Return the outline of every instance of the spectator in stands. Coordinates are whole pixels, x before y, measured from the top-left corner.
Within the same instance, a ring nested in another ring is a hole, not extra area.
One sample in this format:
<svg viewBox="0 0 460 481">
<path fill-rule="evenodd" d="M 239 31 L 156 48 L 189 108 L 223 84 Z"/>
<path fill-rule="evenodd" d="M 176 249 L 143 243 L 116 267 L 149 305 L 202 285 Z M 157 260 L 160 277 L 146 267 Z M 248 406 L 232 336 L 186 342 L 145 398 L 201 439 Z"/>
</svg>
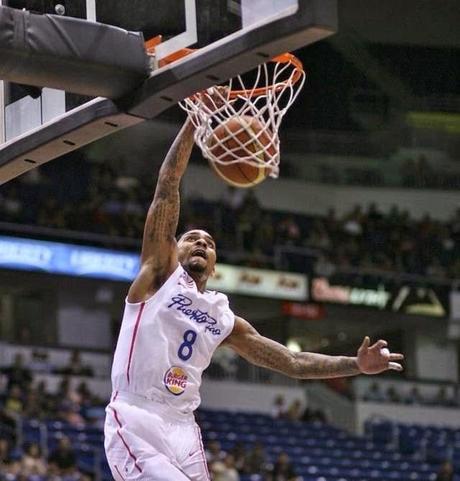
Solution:
<svg viewBox="0 0 460 481">
<path fill-rule="evenodd" d="M 23 413 L 25 417 L 32 419 L 42 419 L 45 415 L 45 407 L 41 398 L 39 391 L 35 388 L 31 388 L 26 394 Z"/>
<path fill-rule="evenodd" d="M 380 384 L 377 382 L 373 382 L 369 387 L 367 391 L 364 393 L 363 398 L 364 401 L 373 402 L 382 402 L 386 401 L 386 396 L 381 392 L 380 388 Z"/>
<path fill-rule="evenodd" d="M 235 465 L 235 460 L 232 454 L 227 454 L 223 460 L 214 462 L 211 466 L 211 470 L 212 476 L 213 481 L 239 481 L 240 477 Z"/>
<path fill-rule="evenodd" d="M 325 412 L 320 409 L 312 409 L 306 408 L 301 419 L 303 422 L 307 422 L 314 423 L 312 422 L 326 423 L 327 421 L 327 417 L 325 413 Z"/>
<path fill-rule="evenodd" d="M 47 474 L 47 464 L 44 458 L 41 453 L 40 446 L 36 443 L 31 443 L 30 445 L 26 446 L 24 455 L 22 457 L 20 462 L 21 468 L 21 473 L 26 476 L 31 476 L 35 475 L 42 476 Z"/>
<path fill-rule="evenodd" d="M 9 461 L 10 457 L 10 444 L 7 438 L 2 437 L 1 439 L 0 437 L 0 466 Z"/>
<path fill-rule="evenodd" d="M 56 449 L 52 451 L 48 459 L 49 466 L 53 474 L 73 476 L 77 471 L 76 466 L 76 455 L 71 445 L 70 439 L 66 436 L 63 436 L 59 441 Z"/>
<path fill-rule="evenodd" d="M 275 235 L 275 231 L 272 218 L 269 214 L 266 213 L 262 216 L 259 227 L 255 233 L 255 248 L 259 250 L 262 255 L 269 256 L 273 256 L 273 250 Z"/>
<path fill-rule="evenodd" d="M 226 452 L 222 450 L 219 441 L 213 440 L 208 443 L 208 447 L 205 452 L 206 459 L 209 467 L 215 462 L 219 461 L 223 461 L 223 460 L 227 454 Z"/>
<path fill-rule="evenodd" d="M 60 420 L 73 426 L 78 427 L 84 426 L 85 420 L 80 413 L 81 409 L 80 405 L 78 401 L 75 397 L 75 393 L 71 393 L 71 395 L 66 398 L 62 400 L 58 408 L 57 416 Z"/>
<path fill-rule="evenodd" d="M 400 403 L 401 401 L 401 397 L 399 393 L 397 391 L 395 387 L 390 385 L 387 389 L 386 394 L 386 398 L 388 402 L 395 403 Z"/>
<path fill-rule="evenodd" d="M 42 350 L 37 349 L 32 351 L 32 358 L 30 364 L 29 364 L 31 371 L 38 373 L 51 373 L 54 367 L 49 360 L 49 354 L 47 350 Z"/>
<path fill-rule="evenodd" d="M 426 403 L 426 401 L 421 394 L 417 386 L 412 386 L 408 394 L 404 399 L 404 403 L 407 404 L 421 405 Z"/>
<path fill-rule="evenodd" d="M 436 395 L 433 399 L 432 404 L 436 405 L 453 407 L 458 405 L 458 403 L 453 394 L 449 395 L 445 386 L 440 386 L 438 391 Z"/>
<path fill-rule="evenodd" d="M 21 353 L 15 353 L 14 360 L 12 365 L 7 367 L 2 370 L 7 377 L 8 381 L 7 389 L 10 390 L 13 385 L 15 385 L 23 389 L 27 389 L 29 387 L 32 380 L 32 375 L 29 369 L 24 366 L 24 362 L 23 357 Z"/>
<path fill-rule="evenodd" d="M 20 465 L 19 461 L 11 458 L 6 462 L 2 464 L 0 470 L 0 474 L 2 475 L 1 479 L 7 481 L 14 480 L 12 481 L 24 481 L 24 478 L 20 480 L 21 473 L 20 472 Z"/>
<path fill-rule="evenodd" d="M 13 385 L 8 393 L 4 403 L 5 412 L 11 416 L 20 415 L 23 411 L 24 407 L 23 398 L 23 392 L 18 385 Z"/>
<path fill-rule="evenodd" d="M 294 216 L 292 215 L 287 215 L 279 222 L 277 226 L 277 230 L 276 243 L 286 245 L 298 245 L 300 241 L 301 233 L 300 228 Z"/>
<path fill-rule="evenodd" d="M 314 222 L 313 226 L 309 231 L 308 238 L 306 242 L 306 245 L 314 248 L 326 250 L 331 248 L 332 244 L 330 236 L 325 226 L 323 221 L 318 219 Z"/>
<path fill-rule="evenodd" d="M 452 463 L 450 461 L 446 460 L 441 466 L 437 474 L 436 479 L 435 481 L 453 481 L 454 479 L 454 471 Z"/>
<path fill-rule="evenodd" d="M 363 227 L 362 225 L 364 221 L 364 215 L 360 206 L 355 206 L 352 212 L 345 216 L 343 223 L 343 231 L 347 234 L 352 237 L 358 237 L 362 235 L 363 231 Z"/>
<path fill-rule="evenodd" d="M 92 406 L 96 401 L 93 397 L 86 382 L 82 381 L 84 382 L 79 383 L 79 384 L 76 389 L 76 394 L 78 397 L 78 401 L 82 409 L 87 409 L 92 407 Z"/>
<path fill-rule="evenodd" d="M 255 474 L 265 472 L 267 467 L 268 459 L 265 449 L 262 443 L 258 442 L 254 444 L 251 450 L 247 453 L 244 466 L 244 472 L 251 474 Z"/>
<path fill-rule="evenodd" d="M 82 362 L 81 357 L 80 351 L 76 349 L 76 350 L 72 351 L 71 356 L 69 362 L 61 371 L 61 373 L 70 375 L 79 376 L 93 376 L 93 371 L 91 367 L 87 365 Z"/>
<path fill-rule="evenodd" d="M 62 421 L 70 424 L 74 426 L 81 426 L 85 424 L 85 420 L 80 413 L 82 409 L 81 404 L 81 397 L 77 390 L 73 389 L 69 377 L 64 377 L 61 381 L 55 401 L 55 408 L 57 412 L 57 417 Z"/>
<path fill-rule="evenodd" d="M 291 462 L 288 455 L 284 452 L 279 454 L 271 472 L 271 481 L 297 481 L 298 479 L 297 475 Z"/>
<path fill-rule="evenodd" d="M 286 417 L 287 413 L 287 409 L 285 405 L 285 400 L 284 396 L 280 394 L 276 396 L 271 412 L 272 417 L 276 419 L 282 419 Z"/>
<path fill-rule="evenodd" d="M 46 381 L 42 380 L 43 381 L 38 382 L 36 389 L 38 398 L 40 403 L 42 407 L 42 413 L 43 417 L 48 417 L 53 409 L 55 405 L 55 396 L 48 392 Z"/>
<path fill-rule="evenodd" d="M 253 252 L 255 240 L 254 232 L 256 231 L 262 217 L 262 210 L 258 200 L 253 190 L 248 190 L 239 214 L 237 228 L 237 244 L 240 249 L 243 249 L 249 252 Z"/>
<path fill-rule="evenodd" d="M 321 254 L 317 257 L 314 267 L 314 273 L 319 276 L 328 278 L 334 274 L 336 270 L 335 264 L 331 262 L 328 256 Z"/>
<path fill-rule="evenodd" d="M 1 439 L 5 438 L 11 441 L 14 441 L 16 437 L 16 417 L 18 416 L 10 414 L 0 403 L 0 437 Z"/>
<path fill-rule="evenodd" d="M 299 399 L 297 399 L 292 402 L 287 411 L 287 419 L 291 421 L 299 421 L 301 420 L 303 416 L 303 412 L 302 403 Z"/>
<path fill-rule="evenodd" d="M 235 462 L 235 466 L 239 473 L 243 472 L 245 467 L 246 457 L 246 449 L 243 443 L 241 442 L 237 442 L 233 447 L 229 453 L 233 455 Z"/>
</svg>

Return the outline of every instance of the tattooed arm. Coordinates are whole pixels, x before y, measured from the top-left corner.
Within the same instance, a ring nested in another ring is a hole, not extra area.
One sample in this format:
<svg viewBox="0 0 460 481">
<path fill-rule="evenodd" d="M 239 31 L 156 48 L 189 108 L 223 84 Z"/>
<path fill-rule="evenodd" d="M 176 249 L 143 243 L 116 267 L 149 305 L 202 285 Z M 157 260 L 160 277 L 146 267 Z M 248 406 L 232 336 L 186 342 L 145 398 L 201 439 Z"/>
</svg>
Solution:
<svg viewBox="0 0 460 481">
<path fill-rule="evenodd" d="M 144 229 L 141 257 L 141 269 L 130 289 L 128 295 L 128 302 L 140 302 L 145 300 L 157 291 L 178 265 L 177 254 L 177 246 L 175 238 L 179 215 L 180 203 L 179 184 L 188 164 L 194 142 L 193 137 L 193 126 L 188 119 L 177 136 L 161 166 L 153 201 L 148 211 Z"/>
<path fill-rule="evenodd" d="M 356 357 L 336 356 L 331 356 L 307 352 L 294 353 L 281 344 L 261 335 L 246 321 L 239 317 L 235 317 L 235 326 L 229 337 L 225 340 L 226 344 L 248 361 L 256 365 L 280 372 L 292 378 L 305 379 L 322 379 L 357 375 L 362 373 L 367 374 L 376 374 L 391 369 L 400 371 L 403 367 L 395 361 L 403 360 L 403 354 L 389 353 L 386 341 L 381 340 L 370 346 L 370 337 L 365 337 Z"/>
</svg>

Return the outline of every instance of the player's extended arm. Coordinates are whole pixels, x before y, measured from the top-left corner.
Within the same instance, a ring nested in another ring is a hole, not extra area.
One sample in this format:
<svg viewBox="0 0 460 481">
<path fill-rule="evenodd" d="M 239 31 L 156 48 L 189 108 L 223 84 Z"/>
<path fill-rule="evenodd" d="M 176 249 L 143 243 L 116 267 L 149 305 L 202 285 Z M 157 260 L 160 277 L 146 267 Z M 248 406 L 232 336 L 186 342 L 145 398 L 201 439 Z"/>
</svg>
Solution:
<svg viewBox="0 0 460 481">
<path fill-rule="evenodd" d="M 179 216 L 180 206 L 179 184 L 188 164 L 194 142 L 193 137 L 194 128 L 191 122 L 187 120 L 172 145 L 161 167 L 153 200 L 148 211 L 144 229 L 141 257 L 141 269 L 128 294 L 128 301 L 133 302 L 139 302 L 154 294 L 178 265 L 177 254 L 177 246 L 175 238 Z"/>
<path fill-rule="evenodd" d="M 389 353 L 386 341 L 380 340 L 371 346 L 369 337 L 365 337 L 363 342 L 359 349 L 356 357 L 336 356 L 331 356 L 307 352 L 294 353 L 281 344 L 261 335 L 246 321 L 236 316 L 234 329 L 225 343 L 248 361 L 256 365 L 280 372 L 290 377 L 301 379 L 322 379 L 357 375 L 362 373 L 367 374 L 377 374 L 390 369 L 401 371 L 402 367 L 397 361 L 403 360 L 403 354 Z"/>
</svg>

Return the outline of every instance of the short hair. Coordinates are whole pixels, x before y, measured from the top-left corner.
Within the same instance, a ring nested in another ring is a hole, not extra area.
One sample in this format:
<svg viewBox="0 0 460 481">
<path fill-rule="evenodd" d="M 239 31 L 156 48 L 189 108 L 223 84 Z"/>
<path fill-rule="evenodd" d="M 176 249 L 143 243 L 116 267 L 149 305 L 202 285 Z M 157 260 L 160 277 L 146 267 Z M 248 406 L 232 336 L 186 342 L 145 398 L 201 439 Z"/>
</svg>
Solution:
<svg viewBox="0 0 460 481">
<path fill-rule="evenodd" d="M 190 232 L 197 230 L 203 231 L 207 233 L 212 239 L 214 242 L 214 243 L 216 242 L 213 235 L 207 231 L 206 231 L 203 229 L 195 228 L 193 228 L 186 231 L 181 232 L 180 234 L 176 236 L 176 241 L 179 242 L 184 236 Z"/>
</svg>

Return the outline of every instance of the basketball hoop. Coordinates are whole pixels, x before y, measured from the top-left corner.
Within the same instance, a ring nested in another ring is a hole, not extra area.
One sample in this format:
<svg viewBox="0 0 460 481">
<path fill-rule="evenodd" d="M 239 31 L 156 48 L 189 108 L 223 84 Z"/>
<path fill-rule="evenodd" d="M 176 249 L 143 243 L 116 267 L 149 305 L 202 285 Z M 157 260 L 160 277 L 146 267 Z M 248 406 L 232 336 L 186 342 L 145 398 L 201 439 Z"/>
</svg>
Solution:
<svg viewBox="0 0 460 481">
<path fill-rule="evenodd" d="M 227 90 L 213 89 L 196 94 L 186 99 L 179 104 L 188 114 L 195 127 L 195 142 L 200 148 L 205 158 L 212 162 L 228 165 L 243 162 L 258 168 L 266 168 L 272 178 L 277 178 L 279 173 L 280 152 L 279 129 L 282 120 L 287 111 L 297 97 L 305 81 L 305 73 L 301 62 L 294 55 L 286 53 L 258 66 L 248 79 L 240 75 L 229 81 Z M 247 122 L 241 122 L 243 131 L 250 140 L 242 142 L 240 132 L 225 128 L 225 136 L 214 134 L 219 126 L 226 126 L 231 119 L 244 119 L 249 116 L 255 118 L 262 127 L 261 131 L 255 132 L 247 128 Z M 232 147 L 229 152 L 229 139 L 232 139 Z M 269 138 L 268 142 L 259 140 Z M 223 148 L 216 149 L 216 144 Z M 254 150 L 254 142 L 258 146 Z M 214 154 L 220 151 L 220 155 Z"/>
<path fill-rule="evenodd" d="M 211 88 L 193 95 L 178 104 L 186 111 L 196 128 L 195 133 L 195 142 L 200 148 L 204 157 L 212 162 L 226 166 L 243 162 L 258 168 L 264 168 L 271 177 L 277 178 L 279 173 L 280 152 L 279 147 L 279 128 L 284 116 L 297 97 L 305 81 L 305 74 L 301 60 L 289 53 L 284 53 L 260 65 L 253 71 L 248 74 L 238 76 L 229 80 L 226 89 Z M 193 49 L 183 49 L 160 61 L 160 67 L 193 53 Z M 248 126 L 247 118 L 254 117 L 259 128 L 255 131 Z M 227 127 L 235 119 L 241 123 L 241 129 L 236 131 Z M 155 47 L 161 39 L 154 39 L 146 50 L 153 55 Z M 225 135 L 221 134 L 224 129 Z"/>
</svg>

